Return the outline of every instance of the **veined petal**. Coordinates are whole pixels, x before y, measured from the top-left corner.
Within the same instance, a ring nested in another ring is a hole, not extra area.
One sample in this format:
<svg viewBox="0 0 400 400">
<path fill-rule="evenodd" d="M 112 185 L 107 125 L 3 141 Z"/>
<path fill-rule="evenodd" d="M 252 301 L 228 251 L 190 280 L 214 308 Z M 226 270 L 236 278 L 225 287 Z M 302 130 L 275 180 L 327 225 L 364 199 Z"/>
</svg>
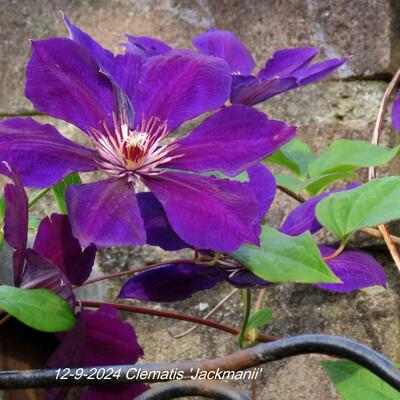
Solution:
<svg viewBox="0 0 400 400">
<path fill-rule="evenodd" d="M 158 246 L 168 251 L 174 251 L 190 247 L 190 245 L 186 243 L 175 233 L 171 227 L 164 210 L 161 204 L 151 192 L 137 193 L 137 201 L 143 220 L 147 238 L 146 243 L 153 246 Z"/>
<path fill-rule="evenodd" d="M 21 288 L 30 289 L 42 288 L 47 289 L 59 295 L 69 302 L 73 309 L 75 305 L 75 296 L 72 290 L 71 284 L 63 273 L 58 267 L 47 260 L 35 251 L 31 249 L 25 250 L 26 266 L 23 272 L 22 279 L 20 286 Z"/>
<path fill-rule="evenodd" d="M 225 179 L 218 179 L 213 177 L 183 173 L 165 172 L 159 175 L 142 177 L 144 182 L 151 190 L 163 206 L 169 221 L 174 231 L 186 242 L 199 249 L 211 249 L 221 252 L 230 252 L 235 250 L 243 243 L 259 244 L 260 227 L 258 223 L 258 211 L 257 202 L 253 193 L 242 183 Z"/>
<path fill-rule="evenodd" d="M 245 104 L 250 106 L 257 104 L 285 91 L 289 90 L 298 86 L 298 83 L 296 79 L 292 77 L 286 78 L 279 78 L 263 79 L 252 76 L 239 76 L 232 76 L 232 89 L 230 99 L 233 104 Z"/>
<path fill-rule="evenodd" d="M 100 68 L 112 74 L 114 67 L 114 56 L 112 52 L 104 48 L 98 43 L 88 34 L 84 32 L 77 27 L 69 20 L 67 16 L 62 13 L 62 16 L 70 34 L 70 38 L 80 45 L 96 62 Z"/>
<path fill-rule="evenodd" d="M 316 56 L 319 51 L 319 48 L 292 48 L 288 49 L 285 49 L 274 52 L 272 57 L 266 63 L 265 67 L 259 72 L 258 77 L 265 79 L 270 79 L 277 76 L 280 77 L 286 77 L 291 75 L 295 71 L 309 64 L 312 59 Z"/>
<path fill-rule="evenodd" d="M 89 277 L 93 267 L 96 254 L 96 247 L 92 245 L 82 250 L 78 240 L 72 234 L 71 226 L 66 215 L 53 213 L 50 217 L 44 218 L 41 222 L 38 229 L 33 248 L 38 253 L 43 257 L 55 264 L 66 276 L 71 283 L 75 285 L 80 285 Z"/>
<path fill-rule="evenodd" d="M 65 138 L 52 126 L 48 124 L 41 124 L 30 118 L 13 118 L 0 122 L 0 161 L 6 161 L 21 178 L 25 186 L 38 188 L 47 187 L 57 182 L 70 173 L 76 171 L 86 172 L 97 169 L 96 161 L 97 153 Z"/>
<path fill-rule="evenodd" d="M 4 190 L 5 209 L 4 228 L 4 240 L 14 249 L 13 258 L 13 267 L 14 285 L 19 286 L 21 282 L 22 271 L 25 263 L 25 251 L 27 246 L 28 228 L 28 199 L 19 177 L 14 172 L 9 170 L 9 175 L 13 182 L 5 185 Z"/>
<path fill-rule="evenodd" d="M 249 178 L 248 184 L 254 192 L 258 205 L 259 215 L 259 219 L 260 223 L 265 215 L 268 211 L 275 197 L 276 191 L 276 182 L 273 174 L 269 171 L 267 167 L 260 163 L 247 170 Z"/>
<path fill-rule="evenodd" d="M 228 31 L 221 31 L 214 28 L 194 38 L 192 42 L 195 47 L 202 53 L 222 58 L 227 62 L 231 69 L 231 73 L 239 73 L 245 75 L 250 74 L 255 67 L 255 63 L 250 53 L 236 35 Z"/>
<path fill-rule="evenodd" d="M 144 301 L 167 302 L 181 301 L 190 298 L 195 292 L 207 289 L 210 289 L 227 278 L 229 274 L 215 266 L 210 266 L 180 263 L 178 264 L 168 264 L 139 273 L 127 281 L 119 293 L 118 298 L 131 298 Z"/>
<path fill-rule="evenodd" d="M 136 36 L 125 34 L 125 35 L 130 43 L 135 46 L 143 52 L 146 57 L 153 57 L 153 56 L 166 54 L 168 52 L 172 49 L 169 45 L 160 40 L 154 38 L 143 36 Z"/>
<path fill-rule="evenodd" d="M 293 138 L 296 132 L 296 127 L 287 125 L 281 121 L 269 120 L 265 114 L 253 108 L 243 105 L 234 105 L 222 109 L 204 121 L 187 136 L 177 142 L 177 148 L 168 155 L 172 157 L 179 156 L 163 166 L 167 168 L 179 169 L 200 172 L 215 170 L 219 171 L 229 176 L 235 176 L 267 157 Z"/>
<path fill-rule="evenodd" d="M 307 85 L 324 78 L 330 74 L 336 69 L 345 63 L 348 59 L 348 57 L 345 57 L 341 59 L 331 59 L 318 63 L 312 65 L 298 70 L 294 72 L 292 76 L 298 80 L 299 86 L 303 86 Z"/>
<path fill-rule="evenodd" d="M 377 285 L 386 287 L 386 275 L 382 266 L 371 256 L 368 253 L 354 249 L 346 249 L 338 256 L 326 262 L 332 271 L 343 283 L 335 284 L 317 284 L 316 286 L 322 289 L 335 292 L 345 293 L 364 288 Z M 332 246 L 319 246 L 322 256 L 326 257 L 334 253 L 336 248 Z"/>
<path fill-rule="evenodd" d="M 146 243 L 146 236 L 143 223 L 137 203 L 136 197 L 132 187 L 128 182 L 122 179 L 108 179 L 89 184 L 77 185 L 70 185 L 67 190 L 66 195 L 66 200 L 73 236 L 77 238 L 83 247 L 87 247 L 94 243 L 97 247 L 116 246 L 142 245 Z"/>
<path fill-rule="evenodd" d="M 162 122 L 167 120 L 169 131 L 173 130 L 186 121 L 190 120 L 206 112 L 222 106 L 229 97 L 231 85 L 231 77 L 228 65 L 223 60 L 193 52 L 189 50 L 173 50 L 164 55 L 152 57 L 145 64 L 139 86 L 138 101 L 134 105 L 136 112 L 136 124 L 140 125 L 143 117 L 146 122 L 153 117 L 158 117 Z"/>
<path fill-rule="evenodd" d="M 103 132 L 103 122 L 106 121 L 109 127 L 112 127 L 112 121 L 111 114 L 114 109 L 113 92 L 111 83 L 105 75 L 99 72 L 99 66 L 87 51 L 73 40 L 61 38 L 53 38 L 45 40 L 32 42 L 32 55 L 27 66 L 25 92 L 26 96 L 37 109 L 54 117 L 62 119 L 75 125 L 85 132 L 89 132 L 90 128 L 95 128 Z"/>
</svg>

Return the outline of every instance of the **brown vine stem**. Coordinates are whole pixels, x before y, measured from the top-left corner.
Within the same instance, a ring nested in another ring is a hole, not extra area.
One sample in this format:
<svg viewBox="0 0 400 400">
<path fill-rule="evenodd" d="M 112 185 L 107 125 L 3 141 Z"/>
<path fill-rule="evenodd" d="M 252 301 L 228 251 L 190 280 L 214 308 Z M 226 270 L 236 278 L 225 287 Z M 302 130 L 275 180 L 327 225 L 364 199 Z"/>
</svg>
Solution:
<svg viewBox="0 0 400 400">
<path fill-rule="evenodd" d="M 211 320 L 201 318 L 178 313 L 170 311 L 158 310 L 150 308 L 124 304 L 81 300 L 80 305 L 92 308 L 98 308 L 105 304 L 112 306 L 122 311 L 126 311 L 140 314 L 144 314 L 177 320 L 185 321 L 207 326 L 216 329 L 236 335 L 241 331 L 236 328 Z M 270 342 L 278 339 L 280 337 L 263 335 L 258 335 L 257 338 L 260 342 Z"/>
<path fill-rule="evenodd" d="M 373 133 L 373 137 L 371 143 L 375 145 L 379 145 L 384 123 L 384 117 L 386 113 L 390 98 L 392 94 L 400 82 L 400 69 L 398 69 L 392 80 L 388 86 L 386 90 L 383 98 L 381 102 L 376 122 Z M 396 246 L 393 241 L 389 232 L 386 226 L 384 224 L 377 226 L 382 236 L 399 271 L 400 271 L 400 256 Z M 369 180 L 376 178 L 376 167 L 369 167 Z"/>
</svg>

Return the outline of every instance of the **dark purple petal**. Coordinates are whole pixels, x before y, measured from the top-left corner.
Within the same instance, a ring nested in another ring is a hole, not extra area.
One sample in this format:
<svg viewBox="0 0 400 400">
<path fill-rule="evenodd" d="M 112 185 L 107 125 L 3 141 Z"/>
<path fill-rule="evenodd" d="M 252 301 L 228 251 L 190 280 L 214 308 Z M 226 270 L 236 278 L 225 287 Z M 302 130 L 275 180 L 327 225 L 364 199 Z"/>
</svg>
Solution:
<svg viewBox="0 0 400 400">
<path fill-rule="evenodd" d="M 162 206 L 155 196 L 150 192 L 137 193 L 137 201 L 143 220 L 147 238 L 146 243 L 153 246 L 158 246 L 168 251 L 174 251 L 190 247 L 190 245 L 186 243 L 181 239 L 178 236 L 172 229 Z"/>
<path fill-rule="evenodd" d="M 143 116 L 146 122 L 152 117 L 157 117 L 162 121 L 167 121 L 169 130 L 173 130 L 186 121 L 190 120 L 206 112 L 222 106 L 229 97 L 231 85 L 231 77 L 229 69 L 226 63 L 220 59 L 196 53 L 189 50 L 173 50 L 165 55 L 150 58 L 145 65 L 140 83 L 138 97 L 139 101 L 134 105 L 137 115 L 136 124 L 141 125 Z"/>
<path fill-rule="evenodd" d="M 143 221 L 140 214 L 135 194 L 131 185 L 126 181 L 122 179 L 108 179 L 89 184 L 79 185 L 70 185 L 67 190 L 66 195 L 66 200 L 73 236 L 77 238 L 83 247 L 87 247 L 94 243 L 97 247 L 118 246 L 141 245 L 146 244 L 146 238 Z"/>
<path fill-rule="evenodd" d="M 351 184 L 345 188 L 326 192 L 312 198 L 301 204 L 288 214 L 280 229 L 281 232 L 291 236 L 297 236 L 309 230 L 312 234 L 320 230 L 322 226 L 316 218 L 315 211 L 317 204 L 332 193 L 353 189 L 359 186 L 359 184 Z"/>
<path fill-rule="evenodd" d="M 276 151 L 296 135 L 296 127 L 287 125 L 281 121 L 269 120 L 265 114 L 253 108 L 243 105 L 234 105 L 222 109 L 204 121 L 186 137 L 178 141 L 176 149 L 169 153 L 170 157 L 179 156 L 163 166 L 167 168 L 178 169 L 200 172 L 215 170 L 219 171 L 229 176 L 235 176 Z"/>
<path fill-rule="evenodd" d="M 169 221 L 174 231 L 186 242 L 199 249 L 211 249 L 222 252 L 230 252 L 235 250 L 243 243 L 259 244 L 260 227 L 258 223 L 258 211 L 257 202 L 253 193 L 247 189 L 246 184 L 235 181 L 185 173 L 164 172 L 160 175 L 152 177 L 143 177 L 144 182 L 151 190 L 163 206 Z"/>
<path fill-rule="evenodd" d="M 27 263 L 23 273 L 22 280 L 20 286 L 21 288 L 30 289 L 42 288 L 47 289 L 59 295 L 69 302 L 72 308 L 75 304 L 75 297 L 71 288 L 71 284 L 60 269 L 33 250 L 29 249 L 25 251 L 25 256 Z"/>
<path fill-rule="evenodd" d="M 267 286 L 269 283 L 262 279 L 258 277 L 249 271 L 247 270 L 243 270 L 226 279 L 226 280 L 234 286 L 238 287 L 239 288 L 245 288 L 260 287 Z"/>
<path fill-rule="evenodd" d="M 338 256 L 333 259 L 327 261 L 328 266 L 332 271 L 343 283 L 335 284 L 319 284 L 315 286 L 325 290 L 336 292 L 345 293 L 364 288 L 377 285 L 385 287 L 387 282 L 385 272 L 382 266 L 371 256 L 365 252 L 353 249 L 346 249 Z M 326 257 L 333 254 L 337 248 L 330 246 L 319 246 L 322 256 Z"/>
<path fill-rule="evenodd" d="M 152 57 L 157 55 L 161 55 L 165 54 L 171 50 L 172 48 L 168 45 L 160 40 L 154 38 L 143 36 L 136 36 L 125 34 L 130 43 L 137 47 L 143 52 L 146 57 Z"/>
<path fill-rule="evenodd" d="M 61 333 L 57 335 L 60 340 L 60 344 L 48 360 L 47 367 L 52 369 L 65 368 L 76 368 L 80 367 L 83 355 L 85 340 L 84 322 L 80 313 L 76 315 L 76 322 L 73 329 L 65 333 Z M 46 391 L 46 395 L 45 400 L 59 400 L 64 398 L 64 397 L 71 388 L 48 388 Z"/>
<path fill-rule="evenodd" d="M 318 63 L 312 65 L 298 70 L 291 75 L 298 80 L 299 86 L 303 86 L 307 85 L 324 78 L 330 74 L 336 69 L 345 63 L 348 59 L 348 56 L 341 59 L 331 59 Z"/>
<path fill-rule="evenodd" d="M 227 278 L 228 274 L 223 270 L 215 266 L 210 266 L 179 263 L 181 264 L 167 264 L 160 267 L 150 269 L 135 276 L 127 281 L 119 293 L 118 298 L 131 298 L 144 301 L 167 302 L 181 301 L 190 298 L 195 292 L 207 289 L 210 289 Z"/>
<path fill-rule="evenodd" d="M 122 321 L 117 310 L 109 304 L 102 305 L 96 312 L 84 310 L 83 315 L 85 326 L 85 333 L 86 341 L 82 363 L 82 367 L 111 365 L 132 364 L 136 363 L 139 358 L 143 356 L 143 351 L 138 343 L 135 331 L 129 323 Z"/>
<path fill-rule="evenodd" d="M 58 214 L 53 213 L 50 217 L 44 218 L 40 223 L 34 244 L 33 249 L 43 257 L 55 264 L 66 276 L 69 281 L 75 285 L 81 285 L 89 277 L 93 267 L 96 254 L 96 247 L 92 245 L 82 250 L 78 240 L 72 234 L 71 226 L 66 215 Z"/>
<path fill-rule="evenodd" d="M 89 54 L 77 43 L 70 39 L 58 38 L 52 38 L 47 40 L 32 42 L 32 55 L 27 66 L 25 92 L 26 96 L 38 110 L 46 113 L 54 117 L 62 119 L 75 125 L 84 131 L 89 132 L 90 128 L 95 128 L 103 132 L 103 120 L 112 128 L 111 114 L 114 109 L 113 92 L 111 83 L 105 75 L 99 72 L 99 66 Z"/>
<path fill-rule="evenodd" d="M 64 137 L 52 126 L 48 124 L 41 124 L 30 118 L 13 118 L 0 122 L 0 161 L 6 161 L 21 178 L 25 186 L 41 188 L 49 186 L 57 182 L 70 173 L 76 171 L 92 171 L 97 169 L 96 161 L 97 153 L 69 140 Z"/>
<path fill-rule="evenodd" d="M 222 58 L 229 64 L 232 73 L 238 73 L 246 75 L 251 73 L 254 68 L 255 63 L 250 53 L 239 39 L 232 32 L 216 30 L 215 28 L 194 38 L 192 42 L 195 47 L 202 53 Z"/>
<path fill-rule="evenodd" d="M 400 89 L 397 93 L 397 94 L 392 106 L 392 113 L 391 117 L 393 129 L 400 130 Z"/>
<path fill-rule="evenodd" d="M 233 104 L 239 104 L 254 105 L 264 101 L 274 96 L 297 86 L 297 81 L 294 77 L 284 78 L 263 79 L 252 76 L 232 76 L 232 89 L 230 99 Z"/>
<path fill-rule="evenodd" d="M 329 196 L 332 192 L 326 192 L 312 198 L 308 200 L 301 204 L 289 213 L 282 225 L 280 231 L 285 234 L 292 236 L 296 236 L 308 231 L 313 234 L 320 230 L 322 227 L 316 217 L 315 212 L 316 207 L 320 201 Z"/>
<path fill-rule="evenodd" d="M 248 186 L 250 186 L 254 193 L 258 204 L 259 216 L 260 223 L 269 209 L 275 197 L 276 191 L 276 184 L 275 179 L 272 173 L 263 164 L 259 163 L 247 170 L 249 178 Z"/>
<path fill-rule="evenodd" d="M 316 56 L 319 51 L 319 48 L 292 48 L 290 49 L 285 49 L 274 52 L 274 53 L 271 59 L 267 60 L 265 67 L 259 72 L 258 77 L 265 79 L 270 79 L 277 76 L 282 77 L 290 76 L 292 73 L 306 65 Z"/>
<path fill-rule="evenodd" d="M 9 175 L 13 182 L 5 185 L 4 190 L 5 209 L 4 224 L 4 240 L 14 249 L 13 258 L 13 267 L 14 285 L 19 286 L 21 282 L 21 276 L 24 265 L 25 259 L 24 253 L 27 247 L 28 227 L 28 216 L 29 212 L 28 205 L 28 199 L 19 177 L 11 170 L 9 170 Z"/>
<path fill-rule="evenodd" d="M 70 38 L 80 45 L 94 60 L 98 64 L 100 68 L 112 74 L 114 67 L 114 56 L 112 52 L 104 48 L 98 43 L 88 34 L 72 24 L 68 17 L 62 14 L 65 24 L 66 24 L 70 34 Z"/>
</svg>

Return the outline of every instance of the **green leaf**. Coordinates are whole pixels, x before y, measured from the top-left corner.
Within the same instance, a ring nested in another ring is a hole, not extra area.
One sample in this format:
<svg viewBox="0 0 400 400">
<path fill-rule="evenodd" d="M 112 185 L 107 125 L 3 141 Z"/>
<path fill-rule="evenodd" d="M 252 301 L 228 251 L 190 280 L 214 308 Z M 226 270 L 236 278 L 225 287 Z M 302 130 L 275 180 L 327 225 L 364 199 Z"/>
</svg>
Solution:
<svg viewBox="0 0 400 400">
<path fill-rule="evenodd" d="M 247 324 L 247 331 L 253 329 L 261 328 L 265 326 L 272 318 L 273 312 L 273 310 L 269 308 L 265 308 L 258 311 L 251 315 Z"/>
<path fill-rule="evenodd" d="M 400 177 L 386 177 L 388 178 L 376 179 L 355 189 L 333 194 L 320 202 L 316 208 L 316 215 L 320 223 L 331 231 L 334 235 L 343 240 L 347 239 L 351 234 L 358 230 L 363 228 L 376 226 L 400 218 Z"/>
<path fill-rule="evenodd" d="M 58 206 L 61 213 L 67 214 L 67 208 L 65 200 L 65 192 L 68 186 L 72 184 L 82 184 L 79 174 L 74 172 L 66 177 L 64 179 L 52 186 L 53 194 Z"/>
<path fill-rule="evenodd" d="M 281 186 L 286 188 L 297 194 L 298 194 L 303 190 L 305 183 L 304 181 L 294 176 L 279 174 L 275 173 L 274 176 L 276 180 L 276 185 Z"/>
<path fill-rule="evenodd" d="M 30 290 L 8 286 L 0 286 L 0 308 L 28 326 L 40 331 L 49 332 L 59 332 L 71 330 L 75 323 L 75 317 L 68 303 L 63 298 L 52 292 L 46 289 L 34 289 Z"/>
<path fill-rule="evenodd" d="M 366 369 L 348 360 L 340 360 L 336 361 L 322 361 L 321 364 L 335 385 L 336 389 L 345 400 L 400 400 L 400 392 L 393 388 L 381 379 Z"/>
<path fill-rule="evenodd" d="M 308 173 L 310 177 L 314 177 L 333 172 L 348 172 L 363 167 L 376 166 L 386 164 L 399 152 L 400 146 L 391 149 L 373 145 L 367 142 L 358 140 L 344 140 L 339 140 L 334 143 L 316 159 L 311 162 L 308 169 Z"/>
<path fill-rule="evenodd" d="M 35 233 L 38 229 L 39 225 L 41 221 L 41 218 L 37 216 L 30 215 L 29 217 L 28 226 L 29 229 L 35 231 Z"/>
<path fill-rule="evenodd" d="M 5 214 L 5 201 L 4 196 L 0 196 L 0 224 L 2 224 L 4 220 Z"/>
<path fill-rule="evenodd" d="M 270 227 L 264 225 L 260 238 L 261 242 L 261 247 L 250 245 L 242 245 L 236 252 L 229 254 L 235 259 L 241 263 L 256 275 L 267 281 L 274 282 L 326 283 L 336 283 L 340 281 L 332 272 L 325 263 L 310 233 L 304 233 L 303 235 L 294 237 L 288 236 Z"/>
<path fill-rule="evenodd" d="M 305 176 L 306 172 L 307 172 L 309 163 L 315 158 L 312 153 L 311 148 L 306 144 L 300 140 L 296 138 L 285 145 L 279 150 L 266 159 L 265 162 L 269 163 L 273 163 L 287 168 L 293 172 L 297 175 L 301 176 Z"/>
<path fill-rule="evenodd" d="M 355 173 L 350 172 L 344 173 L 332 173 L 320 176 L 316 178 L 311 178 L 306 181 L 304 185 L 304 189 L 306 189 L 310 194 L 315 195 L 319 194 L 325 187 L 334 182 L 338 180 L 345 179 L 353 179 L 359 176 Z"/>
</svg>

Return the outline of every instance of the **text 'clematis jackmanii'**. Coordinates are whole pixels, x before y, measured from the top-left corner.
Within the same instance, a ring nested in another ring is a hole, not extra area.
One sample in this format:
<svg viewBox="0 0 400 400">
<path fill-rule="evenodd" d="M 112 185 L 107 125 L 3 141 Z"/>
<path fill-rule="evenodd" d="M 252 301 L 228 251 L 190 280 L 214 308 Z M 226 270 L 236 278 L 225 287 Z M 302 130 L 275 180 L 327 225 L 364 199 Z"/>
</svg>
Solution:
<svg viewBox="0 0 400 400">
<path fill-rule="evenodd" d="M 65 138 L 53 126 L 41 124 L 31 119 L 13 118 L 0 123 L 0 160 L 6 161 L 22 178 L 24 185 L 37 188 L 50 186 L 72 172 L 100 171 L 107 175 L 106 179 L 82 185 L 73 185 L 68 188 L 66 198 L 73 234 L 84 247 L 94 244 L 99 247 L 108 246 L 143 245 L 146 241 L 146 232 L 135 192 L 146 186 L 160 202 L 174 231 L 187 243 L 197 248 L 226 252 L 235 251 L 243 242 L 259 244 L 260 222 L 256 195 L 246 183 L 202 174 L 211 171 L 217 171 L 228 177 L 233 177 L 253 167 L 294 137 L 297 128 L 269 118 L 260 111 L 243 104 L 224 106 L 230 95 L 232 79 L 230 68 L 225 60 L 186 49 L 174 50 L 149 58 L 134 51 L 115 56 L 65 18 L 72 39 L 56 38 L 32 42 L 32 54 L 26 71 L 26 95 L 39 111 L 74 124 L 88 135 L 92 148 L 84 147 Z M 185 122 L 217 109 L 184 138 L 167 140 L 168 135 Z"/>
</svg>

